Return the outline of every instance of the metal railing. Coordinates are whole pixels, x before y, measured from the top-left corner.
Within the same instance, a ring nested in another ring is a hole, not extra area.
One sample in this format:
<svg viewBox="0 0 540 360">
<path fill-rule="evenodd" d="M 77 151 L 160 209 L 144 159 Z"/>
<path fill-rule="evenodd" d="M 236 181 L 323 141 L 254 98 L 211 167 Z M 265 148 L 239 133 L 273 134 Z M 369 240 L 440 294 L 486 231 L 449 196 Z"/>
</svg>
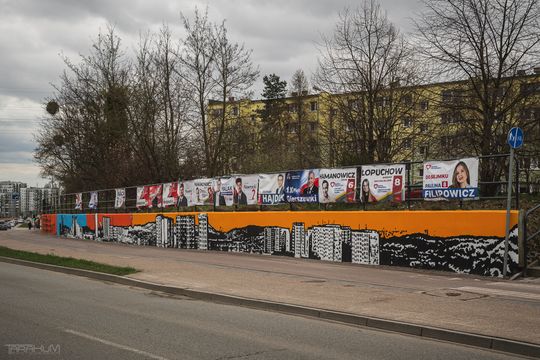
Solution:
<svg viewBox="0 0 540 360">
<path fill-rule="evenodd" d="M 51 200 L 51 204 L 43 209 L 42 213 L 90 213 L 159 212 L 184 211 L 210 211 L 277 210 L 373 210 L 382 209 L 379 203 L 369 203 L 361 202 L 359 194 L 361 189 L 359 178 L 357 176 L 356 189 L 356 202 L 352 203 L 328 204 L 306 204 L 290 203 L 279 205 L 251 205 L 217 206 L 209 205 L 186 207 L 148 208 L 140 208 L 136 207 L 137 199 L 137 188 L 141 185 L 126 187 L 125 207 L 115 209 L 115 188 L 83 192 L 83 211 L 75 209 L 76 200 L 75 199 L 76 193 L 61 194 L 56 198 Z M 396 165 L 403 164 L 406 168 L 407 175 L 404 193 L 404 198 L 402 202 L 392 203 L 391 209 L 413 209 L 418 202 L 425 201 L 422 194 L 423 161 L 406 161 L 399 163 L 391 163 Z M 479 197 L 473 201 L 482 201 L 505 200 L 505 187 L 507 175 L 504 171 L 499 179 L 480 179 L 478 183 L 479 189 Z M 502 161 L 502 168 L 507 162 L 510 154 L 496 154 L 494 155 L 479 156 L 479 167 L 481 170 L 484 161 Z M 515 186 L 516 190 L 512 194 L 513 208 L 519 208 L 519 192 L 520 186 L 519 167 L 516 166 Z M 461 209 L 472 200 L 447 200 L 447 208 Z M 88 209 L 88 203 L 92 192 L 98 192 L 98 204 L 97 209 Z M 359 168 L 363 165 L 342 166 L 349 168 Z M 145 184 L 145 186 L 160 185 L 158 184 Z M 491 195 L 481 195 L 488 193 L 489 186 Z"/>
</svg>

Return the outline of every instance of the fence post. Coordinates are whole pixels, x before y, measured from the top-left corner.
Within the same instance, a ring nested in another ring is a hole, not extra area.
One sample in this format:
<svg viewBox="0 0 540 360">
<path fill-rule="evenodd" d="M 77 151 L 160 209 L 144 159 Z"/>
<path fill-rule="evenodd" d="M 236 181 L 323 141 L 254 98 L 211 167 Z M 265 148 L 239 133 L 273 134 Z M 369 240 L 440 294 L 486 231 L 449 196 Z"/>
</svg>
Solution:
<svg viewBox="0 0 540 360">
<path fill-rule="evenodd" d="M 410 197 L 411 193 L 411 163 L 410 161 L 406 163 L 407 177 L 407 209 L 410 210 L 411 205 L 411 201 Z"/>
<path fill-rule="evenodd" d="M 520 165 L 518 156 L 515 153 L 515 162 L 516 166 L 515 175 L 515 188 L 516 186 L 515 193 L 515 205 L 517 210 L 519 210 L 520 182 L 519 176 L 520 170 Z"/>
</svg>

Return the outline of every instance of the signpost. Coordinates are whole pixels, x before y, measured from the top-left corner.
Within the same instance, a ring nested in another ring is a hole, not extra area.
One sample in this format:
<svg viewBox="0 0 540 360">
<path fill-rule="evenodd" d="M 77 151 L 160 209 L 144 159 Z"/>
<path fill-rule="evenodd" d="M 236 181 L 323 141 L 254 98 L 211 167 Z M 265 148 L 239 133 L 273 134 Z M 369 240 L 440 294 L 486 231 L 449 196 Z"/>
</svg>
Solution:
<svg viewBox="0 0 540 360">
<path fill-rule="evenodd" d="M 522 129 L 518 127 L 514 127 L 508 132 L 507 143 L 509 144 L 510 148 L 509 170 L 507 192 L 507 207 L 506 216 L 505 237 L 504 248 L 503 271 L 503 277 L 506 277 L 508 260 L 507 261 L 508 255 L 509 242 L 510 222 L 511 198 L 512 184 L 512 179 L 514 163 L 514 150 L 521 147 L 523 144 L 523 138 L 524 138 Z M 516 191 L 520 191 L 517 188 Z"/>
</svg>

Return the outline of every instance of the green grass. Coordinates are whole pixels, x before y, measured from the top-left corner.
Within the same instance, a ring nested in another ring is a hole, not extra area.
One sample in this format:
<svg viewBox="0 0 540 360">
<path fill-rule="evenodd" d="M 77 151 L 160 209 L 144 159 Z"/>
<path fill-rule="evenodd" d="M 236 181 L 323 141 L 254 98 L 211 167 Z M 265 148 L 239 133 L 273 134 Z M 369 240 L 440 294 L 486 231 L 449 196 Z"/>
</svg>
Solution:
<svg viewBox="0 0 540 360">
<path fill-rule="evenodd" d="M 50 264 L 64 267 L 88 270 L 122 276 L 139 272 L 137 269 L 130 267 L 121 267 L 104 264 L 82 259 L 78 259 L 70 257 L 63 257 L 50 254 L 45 255 L 32 252 L 11 249 L 6 247 L 0 246 L 0 256 L 30 261 L 34 262 Z"/>
</svg>

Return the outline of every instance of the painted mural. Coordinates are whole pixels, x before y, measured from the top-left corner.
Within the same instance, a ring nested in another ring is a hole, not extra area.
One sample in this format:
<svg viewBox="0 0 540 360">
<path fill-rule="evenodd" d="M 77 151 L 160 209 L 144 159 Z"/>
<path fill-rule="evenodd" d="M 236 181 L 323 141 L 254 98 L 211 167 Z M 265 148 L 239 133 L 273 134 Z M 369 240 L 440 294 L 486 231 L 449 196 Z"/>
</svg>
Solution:
<svg viewBox="0 0 540 360">
<path fill-rule="evenodd" d="M 374 211 L 310 212 L 210 212 L 107 214 L 65 214 L 49 215 L 48 223 L 54 224 L 54 233 L 60 236 L 157 247 L 241 252 L 314 259 L 337 262 L 348 262 L 358 264 L 402 266 L 490 276 L 501 276 L 503 264 L 505 211 L 396 211 L 392 212 Z M 518 211 L 513 211 L 511 219 L 513 229 L 510 239 L 510 257 L 508 272 L 516 272 L 518 257 L 517 234 Z M 53 226 L 43 229 L 52 233 Z"/>
</svg>

